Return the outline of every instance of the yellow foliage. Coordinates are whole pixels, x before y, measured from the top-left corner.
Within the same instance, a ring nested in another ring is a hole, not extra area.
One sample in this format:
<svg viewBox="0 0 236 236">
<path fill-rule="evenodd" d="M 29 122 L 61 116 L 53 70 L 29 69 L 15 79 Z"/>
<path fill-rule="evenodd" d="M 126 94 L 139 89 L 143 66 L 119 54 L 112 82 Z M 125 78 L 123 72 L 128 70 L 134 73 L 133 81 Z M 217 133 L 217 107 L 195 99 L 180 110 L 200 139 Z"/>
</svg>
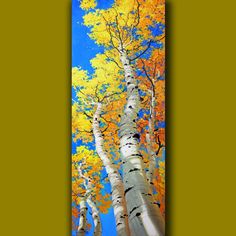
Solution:
<svg viewBox="0 0 236 236">
<path fill-rule="evenodd" d="M 72 85 L 75 89 L 76 88 L 80 86 L 84 86 L 86 84 L 86 80 L 88 79 L 87 71 L 81 69 L 77 67 L 73 67 L 72 70 Z"/>
<path fill-rule="evenodd" d="M 83 10 L 87 10 L 92 9 L 96 7 L 97 3 L 95 0 L 82 0 L 80 6 Z"/>
</svg>

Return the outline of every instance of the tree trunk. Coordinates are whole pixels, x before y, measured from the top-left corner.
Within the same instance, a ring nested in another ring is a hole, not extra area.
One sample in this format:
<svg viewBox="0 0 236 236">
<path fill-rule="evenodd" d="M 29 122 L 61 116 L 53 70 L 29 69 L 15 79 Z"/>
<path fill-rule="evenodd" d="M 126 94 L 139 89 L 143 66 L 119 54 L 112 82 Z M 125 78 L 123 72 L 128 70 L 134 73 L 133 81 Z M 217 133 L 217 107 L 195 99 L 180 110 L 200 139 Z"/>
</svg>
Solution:
<svg viewBox="0 0 236 236">
<path fill-rule="evenodd" d="M 155 100 L 154 89 L 156 88 L 152 88 L 151 97 L 150 111 L 150 115 L 148 124 L 149 128 L 146 134 L 147 148 L 150 159 L 149 160 L 149 168 L 147 172 L 147 179 L 151 186 L 153 185 L 153 181 L 156 164 L 156 160 L 157 156 L 153 148 L 153 139 L 154 127 L 155 109 Z"/>
<path fill-rule="evenodd" d="M 86 226 L 87 222 L 86 217 L 87 212 L 86 201 L 86 197 L 84 197 L 80 202 L 80 213 L 79 226 L 77 232 L 77 236 L 84 236 L 86 231 Z"/>
<path fill-rule="evenodd" d="M 121 52 L 121 61 L 124 68 L 126 85 L 127 85 L 127 103 L 124 110 L 124 113 L 121 118 L 120 131 L 120 148 L 123 164 L 123 175 L 127 208 L 129 217 L 129 223 L 132 236 L 164 236 L 165 232 L 164 225 L 164 221 L 162 217 L 158 206 L 155 204 L 154 199 L 143 168 L 143 163 L 142 156 L 139 151 L 139 140 L 140 136 L 137 131 L 136 121 L 140 107 L 140 99 L 137 82 L 134 76 L 133 70 L 124 48 Z"/>
<path fill-rule="evenodd" d="M 94 202 L 92 201 L 91 197 L 92 196 L 88 197 L 87 202 L 90 207 L 92 212 L 92 216 L 94 224 L 94 231 L 93 235 L 96 236 L 101 236 L 102 234 L 101 222 L 98 209 L 97 208 Z"/>
<path fill-rule="evenodd" d="M 117 235 L 120 236 L 130 236 L 128 222 L 128 218 L 125 200 L 124 195 L 124 190 L 123 186 L 122 179 L 117 169 L 112 163 L 103 147 L 103 141 L 104 143 L 103 135 L 100 130 L 99 123 L 102 110 L 102 104 L 98 102 L 96 111 L 93 118 L 93 132 L 95 139 L 96 150 L 103 163 L 103 164 L 108 175 L 109 180 L 111 185 L 112 195 L 112 201 L 114 212 L 116 223 Z"/>
</svg>

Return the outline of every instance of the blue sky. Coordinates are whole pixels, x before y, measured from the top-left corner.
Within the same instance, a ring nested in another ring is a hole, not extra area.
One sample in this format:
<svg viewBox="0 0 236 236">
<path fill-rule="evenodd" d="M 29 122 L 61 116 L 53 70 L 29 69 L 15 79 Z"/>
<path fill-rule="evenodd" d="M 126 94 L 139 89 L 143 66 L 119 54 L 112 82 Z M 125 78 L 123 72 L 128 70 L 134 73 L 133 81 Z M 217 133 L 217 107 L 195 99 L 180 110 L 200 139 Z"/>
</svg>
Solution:
<svg viewBox="0 0 236 236">
<path fill-rule="evenodd" d="M 98 47 L 94 42 L 94 41 L 89 38 L 88 33 L 90 32 L 88 27 L 87 27 L 82 24 L 83 22 L 83 17 L 85 13 L 79 6 L 79 1 L 77 0 L 72 0 L 72 66 L 80 66 L 84 69 L 86 69 L 90 72 L 92 72 L 92 68 L 89 61 L 98 53 L 103 51 L 103 47 Z M 97 3 L 97 7 L 101 9 L 103 8 L 104 9 L 108 8 L 112 5 L 113 1 L 114 0 L 98 0 Z"/>
<path fill-rule="evenodd" d="M 100 47 L 94 43 L 95 42 L 88 37 L 89 29 L 83 25 L 83 18 L 84 12 L 79 6 L 79 0 L 72 0 L 72 67 L 78 66 L 92 74 L 93 70 L 90 64 L 90 60 L 95 57 L 96 53 L 103 52 L 103 47 Z M 116 236 L 115 223 L 113 209 L 111 208 L 107 214 L 101 214 L 102 227 L 103 235 Z M 98 0 L 98 8 L 109 8 L 112 4 L 114 0 Z M 77 141 L 76 143 L 72 142 L 72 153 L 75 153 L 76 149 L 76 146 L 83 144 L 81 141 Z M 92 218 L 88 211 L 87 217 L 90 224 L 92 224 Z M 107 183 L 105 189 L 109 193 L 110 191 L 110 187 Z M 75 99 L 75 93 L 76 92 L 72 91 L 72 99 Z M 92 230 L 85 235 L 93 235 Z M 72 236 L 76 236 L 76 232 L 72 230 Z M 93 144 L 89 144 L 88 146 L 94 149 Z"/>
</svg>

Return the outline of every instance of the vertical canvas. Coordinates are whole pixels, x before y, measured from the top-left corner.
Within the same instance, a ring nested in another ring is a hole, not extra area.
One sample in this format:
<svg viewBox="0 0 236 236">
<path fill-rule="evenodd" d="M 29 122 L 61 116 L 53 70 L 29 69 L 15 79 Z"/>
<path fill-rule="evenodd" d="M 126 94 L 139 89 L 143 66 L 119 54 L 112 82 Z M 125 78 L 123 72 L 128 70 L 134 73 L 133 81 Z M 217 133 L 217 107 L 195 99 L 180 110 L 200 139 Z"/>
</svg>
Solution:
<svg viewBox="0 0 236 236">
<path fill-rule="evenodd" d="M 165 4 L 164 0 L 72 0 L 72 163 L 72 236 L 90 235 L 101 236 L 164 236 L 165 232 Z"/>
</svg>

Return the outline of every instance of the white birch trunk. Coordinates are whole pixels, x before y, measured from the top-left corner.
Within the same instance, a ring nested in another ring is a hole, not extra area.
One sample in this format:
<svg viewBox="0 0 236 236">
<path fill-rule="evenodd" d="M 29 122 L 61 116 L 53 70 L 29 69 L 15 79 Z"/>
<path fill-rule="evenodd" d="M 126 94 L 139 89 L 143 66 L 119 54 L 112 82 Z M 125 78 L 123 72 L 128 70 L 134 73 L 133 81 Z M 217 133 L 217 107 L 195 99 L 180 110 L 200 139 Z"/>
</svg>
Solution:
<svg viewBox="0 0 236 236">
<path fill-rule="evenodd" d="M 77 236 L 84 236 L 86 231 L 87 218 L 86 217 L 87 212 L 86 201 L 86 197 L 84 197 L 80 202 L 80 215 L 79 224 L 77 232 Z"/>
<path fill-rule="evenodd" d="M 102 104 L 98 102 L 96 112 L 94 113 L 93 122 L 93 132 L 95 139 L 96 150 L 103 163 L 103 164 L 108 175 L 108 178 L 110 182 L 112 191 L 112 203 L 115 217 L 117 234 L 119 236 L 128 236 L 130 235 L 128 223 L 128 218 L 124 194 L 124 189 L 121 177 L 117 169 L 112 163 L 103 147 L 103 141 L 104 143 L 103 135 L 100 130 L 99 123 L 102 110 Z"/>
<path fill-rule="evenodd" d="M 149 168 L 147 172 L 147 179 L 151 186 L 153 185 L 154 171 L 155 173 L 156 160 L 157 156 L 156 153 L 153 148 L 153 138 L 154 128 L 155 110 L 155 103 L 154 88 L 152 88 L 151 97 L 150 111 L 149 124 L 149 129 L 146 134 L 147 148 L 149 156 Z"/>
<path fill-rule="evenodd" d="M 137 82 L 134 76 L 133 70 L 125 50 L 122 50 L 120 59 L 124 68 L 126 84 L 127 86 L 127 103 L 124 110 L 124 113 L 121 119 L 120 130 L 120 149 L 123 162 L 123 170 L 126 201 L 129 219 L 129 224 L 132 236 L 165 236 L 164 222 L 158 206 L 154 203 L 154 199 L 143 168 L 143 162 L 142 157 L 139 151 L 139 136 L 136 125 L 137 114 L 140 108 L 140 99 Z"/>
<path fill-rule="evenodd" d="M 90 208 L 91 208 L 93 221 L 94 225 L 94 231 L 93 235 L 96 236 L 101 236 L 102 234 L 101 222 L 99 212 L 94 202 L 92 201 L 91 197 L 92 196 L 88 197 L 87 202 Z"/>
</svg>

